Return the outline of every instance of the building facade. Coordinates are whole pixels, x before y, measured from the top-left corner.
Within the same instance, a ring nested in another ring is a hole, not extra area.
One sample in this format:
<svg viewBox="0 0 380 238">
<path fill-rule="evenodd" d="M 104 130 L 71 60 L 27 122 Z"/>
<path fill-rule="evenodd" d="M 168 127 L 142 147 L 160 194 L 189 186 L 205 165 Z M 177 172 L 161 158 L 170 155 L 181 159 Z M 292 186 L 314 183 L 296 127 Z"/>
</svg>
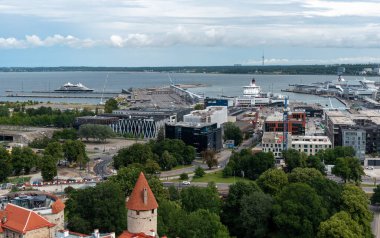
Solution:
<svg viewBox="0 0 380 238">
<path fill-rule="evenodd" d="M 354 148 L 356 152 L 356 157 L 362 159 L 360 160 L 364 160 L 365 156 L 366 148 L 366 131 L 362 129 L 355 130 L 349 129 L 343 129 L 342 132 L 342 145 L 345 146 L 350 146 Z"/>
<path fill-rule="evenodd" d="M 222 149 L 222 135 L 221 128 L 218 128 L 216 123 L 191 123 L 182 122 L 178 123 L 167 123 L 165 126 L 165 134 L 166 138 L 173 139 L 179 139 L 183 140 L 185 144 L 194 146 L 199 153 L 206 150 L 211 150 L 218 151 Z"/>
<path fill-rule="evenodd" d="M 304 112 L 291 112 L 288 116 L 288 124 L 287 129 L 288 127 L 288 132 L 292 134 L 293 135 L 305 135 L 306 119 L 306 113 Z M 284 130 L 284 124 L 283 115 L 280 113 L 274 113 L 266 118 L 264 124 L 264 132 L 283 132 Z"/>
<path fill-rule="evenodd" d="M 291 146 L 290 148 L 306 153 L 308 156 L 312 155 L 316 155 L 317 152 L 321 150 L 326 150 L 324 149 L 332 148 L 332 144 L 330 140 L 327 136 L 291 136 L 292 140 L 291 141 Z"/>
<path fill-rule="evenodd" d="M 210 106 L 203 110 L 196 110 L 191 112 L 191 113 L 184 116 L 184 122 L 195 123 L 217 123 L 217 127 L 219 128 L 222 124 L 228 122 L 228 116 L 227 107 L 221 106 Z"/>
</svg>

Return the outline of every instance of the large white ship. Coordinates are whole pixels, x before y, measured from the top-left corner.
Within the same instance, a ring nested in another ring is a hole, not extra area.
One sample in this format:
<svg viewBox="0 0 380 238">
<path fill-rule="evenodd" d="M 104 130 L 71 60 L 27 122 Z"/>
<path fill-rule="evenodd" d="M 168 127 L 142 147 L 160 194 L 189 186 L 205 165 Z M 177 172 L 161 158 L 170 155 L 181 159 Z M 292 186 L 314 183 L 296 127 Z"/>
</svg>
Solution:
<svg viewBox="0 0 380 238">
<path fill-rule="evenodd" d="M 53 91 L 60 92 L 91 92 L 95 90 L 88 88 L 82 84 L 81 83 L 75 84 L 73 84 L 69 82 L 63 85 L 59 88 Z"/>
<path fill-rule="evenodd" d="M 280 95 L 275 96 L 270 94 L 271 93 L 263 93 L 260 86 L 256 85 L 256 80 L 254 79 L 253 78 L 249 86 L 243 86 L 243 96 L 235 98 L 235 105 L 241 107 L 248 107 L 264 105 L 272 104 L 277 103 L 283 103 L 285 99 L 285 97 Z"/>
</svg>

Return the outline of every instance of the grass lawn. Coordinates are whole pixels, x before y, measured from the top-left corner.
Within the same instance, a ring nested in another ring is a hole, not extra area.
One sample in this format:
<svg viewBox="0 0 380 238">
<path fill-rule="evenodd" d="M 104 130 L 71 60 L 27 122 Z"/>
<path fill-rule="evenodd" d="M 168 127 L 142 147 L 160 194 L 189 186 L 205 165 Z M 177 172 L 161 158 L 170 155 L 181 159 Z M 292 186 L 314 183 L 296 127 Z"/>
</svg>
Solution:
<svg viewBox="0 0 380 238">
<path fill-rule="evenodd" d="M 373 184 L 360 184 L 360 187 L 375 187 L 373 188 L 377 187 Z"/>
<path fill-rule="evenodd" d="M 251 180 L 239 177 L 233 177 L 223 178 L 222 173 L 222 171 L 219 171 L 211 173 L 207 173 L 201 178 L 194 178 L 193 177 L 192 182 L 207 182 L 224 183 L 232 183 L 240 181 L 251 181 Z"/>
<path fill-rule="evenodd" d="M 194 165 L 178 165 L 174 167 L 170 170 L 174 170 L 186 168 L 193 166 Z"/>
</svg>

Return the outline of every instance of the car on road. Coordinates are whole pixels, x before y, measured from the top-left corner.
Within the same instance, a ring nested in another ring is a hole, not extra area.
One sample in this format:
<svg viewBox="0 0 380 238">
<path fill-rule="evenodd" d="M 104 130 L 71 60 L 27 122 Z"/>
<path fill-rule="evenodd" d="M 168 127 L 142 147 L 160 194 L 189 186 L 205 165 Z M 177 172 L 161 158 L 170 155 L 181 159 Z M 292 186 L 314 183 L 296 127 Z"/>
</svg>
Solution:
<svg viewBox="0 0 380 238">
<path fill-rule="evenodd" d="M 191 184 L 190 181 L 182 181 L 182 184 L 185 185 L 190 185 Z"/>
</svg>

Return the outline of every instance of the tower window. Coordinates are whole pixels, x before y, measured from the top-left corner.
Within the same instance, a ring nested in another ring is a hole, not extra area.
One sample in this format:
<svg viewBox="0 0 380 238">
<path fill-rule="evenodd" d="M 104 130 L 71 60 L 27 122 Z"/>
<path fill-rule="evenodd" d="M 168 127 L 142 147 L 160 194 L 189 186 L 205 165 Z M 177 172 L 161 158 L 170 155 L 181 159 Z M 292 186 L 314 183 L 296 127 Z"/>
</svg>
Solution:
<svg viewBox="0 0 380 238">
<path fill-rule="evenodd" d="M 151 210 L 152 214 L 154 214 L 154 209 Z"/>
<path fill-rule="evenodd" d="M 136 211 L 136 215 L 140 215 L 140 212 L 138 211 Z"/>
</svg>

